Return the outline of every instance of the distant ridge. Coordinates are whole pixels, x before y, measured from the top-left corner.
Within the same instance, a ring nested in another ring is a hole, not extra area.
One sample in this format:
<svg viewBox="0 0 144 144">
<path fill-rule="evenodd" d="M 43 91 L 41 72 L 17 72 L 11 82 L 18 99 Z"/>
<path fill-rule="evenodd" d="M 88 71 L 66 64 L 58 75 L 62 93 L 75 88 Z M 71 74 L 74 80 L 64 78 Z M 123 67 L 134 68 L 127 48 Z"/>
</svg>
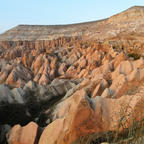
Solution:
<svg viewBox="0 0 144 144">
<path fill-rule="evenodd" d="M 64 25 L 19 25 L 11 29 L 0 35 L 0 41 L 4 41 L 6 40 L 10 41 L 29 40 L 47 40 L 56 39 L 59 37 L 63 37 L 63 36 L 67 37 L 76 36 L 86 37 L 89 39 L 101 39 L 101 40 L 116 36 L 120 33 L 125 33 L 123 32 L 129 33 L 133 32 L 140 33 L 144 32 L 144 6 L 134 6 L 122 12 L 112 16 L 106 19 L 104 19 L 96 21 L 92 21 L 88 22 Z"/>
</svg>

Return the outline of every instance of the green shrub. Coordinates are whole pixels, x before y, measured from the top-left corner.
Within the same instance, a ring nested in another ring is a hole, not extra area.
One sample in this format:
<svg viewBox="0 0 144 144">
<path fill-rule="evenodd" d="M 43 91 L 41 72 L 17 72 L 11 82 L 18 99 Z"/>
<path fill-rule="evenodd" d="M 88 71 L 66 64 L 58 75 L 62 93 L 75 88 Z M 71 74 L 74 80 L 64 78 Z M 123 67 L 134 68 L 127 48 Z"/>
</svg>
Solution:
<svg viewBox="0 0 144 144">
<path fill-rule="evenodd" d="M 134 60 L 136 60 L 140 58 L 142 56 L 140 54 L 130 53 L 129 52 L 128 57 L 134 58 Z"/>
</svg>

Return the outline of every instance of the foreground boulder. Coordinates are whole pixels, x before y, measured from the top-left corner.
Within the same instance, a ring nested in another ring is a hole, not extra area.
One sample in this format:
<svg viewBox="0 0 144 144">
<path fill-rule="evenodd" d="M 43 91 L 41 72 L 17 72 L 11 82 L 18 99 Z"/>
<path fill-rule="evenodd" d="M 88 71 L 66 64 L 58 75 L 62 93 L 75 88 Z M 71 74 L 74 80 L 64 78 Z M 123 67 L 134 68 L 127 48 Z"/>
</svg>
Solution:
<svg viewBox="0 0 144 144">
<path fill-rule="evenodd" d="M 92 133 L 98 133 L 96 134 L 103 132 L 120 130 L 121 132 L 123 129 L 123 127 L 119 127 L 120 123 L 126 128 L 128 128 L 132 123 L 132 122 L 135 118 L 139 120 L 144 116 L 142 112 L 142 110 L 144 106 L 142 102 L 144 101 L 144 97 L 139 95 L 127 96 L 122 96 L 121 98 L 117 99 L 110 99 L 99 97 L 95 97 L 94 99 L 90 99 L 87 95 L 87 94 L 84 89 L 77 91 L 74 95 L 70 97 L 63 102 L 58 105 L 54 113 L 55 117 L 55 121 L 46 127 L 41 136 L 39 142 L 39 144 L 71 144 L 77 140 L 82 136 L 85 136 Z"/>
<path fill-rule="evenodd" d="M 38 125 L 35 123 L 34 122 L 30 122 L 29 124 L 23 127 L 22 127 L 19 125 L 15 125 L 7 134 L 7 140 L 8 144 L 35 144 L 37 136 L 38 130 Z"/>
</svg>

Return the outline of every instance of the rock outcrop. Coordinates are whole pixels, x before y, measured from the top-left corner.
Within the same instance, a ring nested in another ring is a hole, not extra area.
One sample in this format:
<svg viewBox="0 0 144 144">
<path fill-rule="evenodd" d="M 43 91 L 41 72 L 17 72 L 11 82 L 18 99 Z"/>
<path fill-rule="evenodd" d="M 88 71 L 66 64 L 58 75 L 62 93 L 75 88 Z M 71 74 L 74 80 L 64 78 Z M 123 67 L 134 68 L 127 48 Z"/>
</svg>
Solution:
<svg viewBox="0 0 144 144">
<path fill-rule="evenodd" d="M 36 139 L 38 136 L 38 125 L 36 123 L 32 122 L 27 125 L 23 127 L 19 126 L 21 125 L 16 125 L 11 129 L 7 135 L 7 139 L 8 143 L 15 144 L 34 144 L 36 143 Z"/>
<path fill-rule="evenodd" d="M 144 73 L 144 58 L 143 54 L 144 50 L 143 34 L 144 30 L 144 22 L 143 18 L 144 14 L 144 7 L 133 7 L 121 13 L 104 20 L 79 24 L 55 26 L 40 26 L 20 25 L 0 35 L 0 119 L 0 143 L 17 144 L 70 144 L 74 142 L 79 143 L 80 139 L 89 135 L 94 134 L 98 137 L 104 137 L 104 134 L 119 132 L 121 136 L 125 131 L 133 126 L 133 122 L 140 122 L 144 117 L 144 95 L 143 91 Z M 43 126 L 44 132 L 39 128 Z"/>
<path fill-rule="evenodd" d="M 64 103 L 60 104 L 61 105 L 55 113 L 56 117 L 56 120 L 52 123 L 46 127 L 40 138 L 39 144 L 43 144 L 47 143 L 52 144 L 56 143 L 57 144 L 70 144 L 74 142 L 82 136 L 84 136 L 91 133 L 98 133 L 106 131 L 113 131 L 118 129 L 120 121 L 121 122 L 126 126 L 125 127 L 125 128 L 131 125 L 132 120 L 136 118 L 141 118 L 139 117 L 132 117 L 137 114 L 136 113 L 140 112 L 138 116 L 143 116 L 141 112 L 143 103 L 142 104 L 143 98 L 143 96 L 123 96 L 119 99 L 113 100 L 115 99 L 108 99 L 100 97 L 95 97 L 94 99 L 90 99 L 87 94 L 84 90 L 81 90 L 76 92 L 73 96 L 67 99 Z M 127 120 L 125 123 L 125 120 L 121 121 L 122 116 L 124 116 Z M 120 127 L 119 130 L 122 130 L 122 127 Z M 54 130 L 57 129 L 57 131 Z"/>
</svg>

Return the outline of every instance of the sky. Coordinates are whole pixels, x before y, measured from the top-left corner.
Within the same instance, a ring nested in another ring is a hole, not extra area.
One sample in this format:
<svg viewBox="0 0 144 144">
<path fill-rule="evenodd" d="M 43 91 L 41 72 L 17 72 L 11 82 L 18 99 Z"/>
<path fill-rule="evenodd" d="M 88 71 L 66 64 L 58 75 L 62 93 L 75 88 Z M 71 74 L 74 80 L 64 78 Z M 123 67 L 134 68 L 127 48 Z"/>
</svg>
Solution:
<svg viewBox="0 0 144 144">
<path fill-rule="evenodd" d="M 139 6 L 144 6 L 144 0 L 1 0 L 0 5 L 0 33 L 2 33 L 7 30 L 20 24 L 45 25 L 66 24 L 77 23 L 89 21 L 93 21 L 103 19 L 111 16 L 122 11 L 127 9 L 132 6 L 138 5 Z"/>
</svg>

